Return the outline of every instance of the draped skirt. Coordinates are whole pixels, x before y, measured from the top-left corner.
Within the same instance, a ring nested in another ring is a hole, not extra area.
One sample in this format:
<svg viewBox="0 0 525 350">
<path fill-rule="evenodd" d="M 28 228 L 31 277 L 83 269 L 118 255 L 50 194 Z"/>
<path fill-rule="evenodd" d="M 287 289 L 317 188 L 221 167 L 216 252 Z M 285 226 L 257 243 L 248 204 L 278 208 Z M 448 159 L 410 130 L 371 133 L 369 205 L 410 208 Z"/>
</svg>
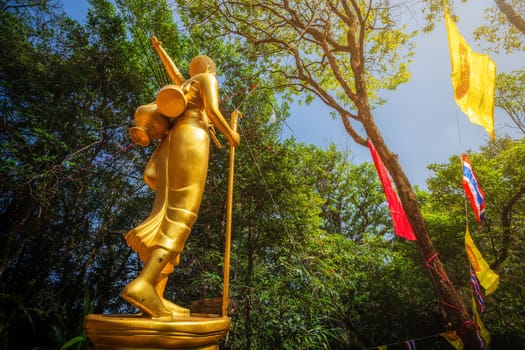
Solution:
<svg viewBox="0 0 525 350">
<path fill-rule="evenodd" d="M 147 164 L 144 176 L 146 182 L 155 192 L 153 207 L 148 217 L 136 227 L 128 232 L 125 237 L 128 245 L 137 253 L 143 262 L 147 261 L 152 250 L 161 247 L 171 252 L 179 253 L 183 250 L 185 242 L 197 217 L 202 198 L 207 175 L 209 156 L 209 138 L 207 124 L 203 115 L 196 109 L 189 109 L 181 116 L 175 119 L 172 128 L 160 143 Z M 174 254 L 173 266 L 178 264 L 179 254 Z"/>
</svg>

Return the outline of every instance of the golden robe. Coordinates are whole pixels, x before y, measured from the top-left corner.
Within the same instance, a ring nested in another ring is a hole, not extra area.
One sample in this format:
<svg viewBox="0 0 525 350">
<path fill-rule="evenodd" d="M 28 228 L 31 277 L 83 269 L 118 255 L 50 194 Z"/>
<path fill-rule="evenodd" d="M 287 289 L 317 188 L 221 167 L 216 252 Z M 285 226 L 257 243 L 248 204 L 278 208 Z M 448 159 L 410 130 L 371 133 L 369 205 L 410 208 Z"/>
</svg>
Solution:
<svg viewBox="0 0 525 350">
<path fill-rule="evenodd" d="M 172 120 L 172 126 L 168 133 L 160 143 L 149 161 L 145 171 L 145 181 L 156 193 L 151 213 L 143 222 L 126 234 L 125 238 L 129 246 L 138 253 L 141 260 L 147 261 L 152 250 L 157 247 L 162 247 L 169 251 L 178 253 L 182 252 L 186 240 L 196 219 L 202 198 L 207 175 L 209 156 L 209 122 L 204 108 L 198 80 L 189 79 L 182 86 L 187 102 L 187 108 L 182 115 Z M 173 265 L 178 265 L 179 254 L 175 254 Z"/>
</svg>

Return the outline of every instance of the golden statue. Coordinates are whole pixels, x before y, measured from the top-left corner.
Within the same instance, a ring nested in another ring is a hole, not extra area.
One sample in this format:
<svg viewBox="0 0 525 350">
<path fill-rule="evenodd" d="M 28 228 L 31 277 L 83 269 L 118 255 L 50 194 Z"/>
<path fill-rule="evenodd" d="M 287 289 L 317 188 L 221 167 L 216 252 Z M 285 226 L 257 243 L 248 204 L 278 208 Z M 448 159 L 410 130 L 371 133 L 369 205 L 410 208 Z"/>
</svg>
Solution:
<svg viewBox="0 0 525 350">
<path fill-rule="evenodd" d="M 151 130 L 150 135 L 157 138 L 160 133 L 162 140 L 149 161 L 145 173 L 145 181 L 156 193 L 152 211 L 148 218 L 126 235 L 127 244 L 137 252 L 145 265 L 139 276 L 125 287 L 121 296 L 145 313 L 155 317 L 189 314 L 189 310 L 174 304 L 163 297 L 168 276 L 179 262 L 179 256 L 189 235 L 198 213 L 206 180 L 209 154 L 209 135 L 214 133 L 213 126 L 222 132 L 235 147 L 239 142 L 239 134 L 231 129 L 219 109 L 218 87 L 215 64 L 208 56 L 200 55 L 192 60 L 189 67 L 190 79 L 184 80 L 174 64 L 162 48 L 158 40 L 153 38 L 154 47 L 158 50 L 175 85 L 168 85 L 160 90 L 155 103 L 137 108 L 135 120 L 145 116 L 162 121 L 154 124 L 160 126 Z M 132 128 L 130 135 L 140 144 L 145 144 L 144 139 L 149 130 L 145 130 L 141 137 L 136 137 L 137 132 Z M 166 123 L 163 116 L 170 117 L 171 121 Z M 158 130 L 166 129 L 163 135 Z"/>
<path fill-rule="evenodd" d="M 168 277 L 180 260 L 180 256 L 198 213 L 206 180 L 209 157 L 210 138 L 219 145 L 215 135 L 215 128 L 226 136 L 232 149 L 239 144 L 240 137 L 236 130 L 236 120 L 241 114 L 237 111 L 233 111 L 231 128 L 219 109 L 218 86 L 215 63 L 208 57 L 201 54 L 192 60 L 189 68 L 190 78 L 186 80 L 162 47 L 160 42 L 153 36 L 152 41 L 173 83 L 159 90 L 155 102 L 138 107 L 135 113 L 135 125 L 129 132 L 134 142 L 146 147 L 152 139 L 161 139 L 146 167 L 144 177 L 146 184 L 156 192 L 151 214 L 139 225 L 127 233 L 125 237 L 128 244 L 138 255 L 145 265 L 139 275 L 124 288 L 121 296 L 149 317 L 150 322 L 146 324 L 143 316 L 136 315 L 123 321 L 119 318 L 97 318 L 88 316 L 85 323 L 88 334 L 110 334 L 109 339 L 117 338 L 113 330 L 107 331 L 105 327 L 122 329 L 122 325 L 114 326 L 114 321 L 130 325 L 129 329 L 138 327 L 149 328 L 154 323 L 181 322 L 175 333 L 187 328 L 197 330 L 195 318 L 190 316 L 190 310 L 165 299 L 164 294 Z M 229 327 L 229 320 L 223 312 L 223 320 L 203 320 L 208 330 L 215 334 L 222 327 Z M 128 338 L 117 336 L 127 342 L 135 343 Z"/>
</svg>

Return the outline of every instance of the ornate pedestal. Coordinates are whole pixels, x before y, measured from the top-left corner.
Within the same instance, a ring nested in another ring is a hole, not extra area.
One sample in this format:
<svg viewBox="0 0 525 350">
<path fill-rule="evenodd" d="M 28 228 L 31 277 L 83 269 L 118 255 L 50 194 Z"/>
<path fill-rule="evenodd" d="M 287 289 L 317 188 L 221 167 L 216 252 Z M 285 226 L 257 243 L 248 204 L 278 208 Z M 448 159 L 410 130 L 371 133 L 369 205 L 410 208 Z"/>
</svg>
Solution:
<svg viewBox="0 0 525 350">
<path fill-rule="evenodd" d="M 125 350 L 138 349 L 157 350 L 164 349 L 219 350 L 218 343 L 226 334 L 229 329 L 231 321 L 229 317 L 196 317 L 192 316 L 176 317 L 169 321 L 152 318 L 140 315 L 109 315 L 91 314 L 84 319 L 84 327 L 89 338 L 94 344 L 96 350 Z"/>
</svg>

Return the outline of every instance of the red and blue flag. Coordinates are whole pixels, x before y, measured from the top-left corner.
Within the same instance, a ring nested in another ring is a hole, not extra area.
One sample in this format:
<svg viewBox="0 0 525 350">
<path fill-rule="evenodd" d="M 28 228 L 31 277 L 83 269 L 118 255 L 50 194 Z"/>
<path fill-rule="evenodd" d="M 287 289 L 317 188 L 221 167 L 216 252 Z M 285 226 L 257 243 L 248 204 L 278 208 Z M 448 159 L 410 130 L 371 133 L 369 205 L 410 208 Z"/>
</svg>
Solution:
<svg viewBox="0 0 525 350">
<path fill-rule="evenodd" d="M 407 350 L 416 350 L 415 340 L 409 340 L 404 342 L 405 348 Z"/>
<path fill-rule="evenodd" d="M 475 295 L 476 304 L 477 304 L 479 308 L 481 313 L 485 313 L 485 306 L 484 297 L 481 290 L 479 281 L 474 271 L 471 266 L 470 271 L 471 278 L 470 281 L 473 291 Z"/>
<path fill-rule="evenodd" d="M 480 188 L 478 180 L 473 170 L 472 165 L 466 154 L 461 155 L 462 165 L 462 174 L 463 172 L 462 183 L 463 187 L 466 194 L 475 213 L 477 220 L 481 223 L 484 219 L 485 211 L 485 207 L 484 194 L 481 188 Z"/>
</svg>

